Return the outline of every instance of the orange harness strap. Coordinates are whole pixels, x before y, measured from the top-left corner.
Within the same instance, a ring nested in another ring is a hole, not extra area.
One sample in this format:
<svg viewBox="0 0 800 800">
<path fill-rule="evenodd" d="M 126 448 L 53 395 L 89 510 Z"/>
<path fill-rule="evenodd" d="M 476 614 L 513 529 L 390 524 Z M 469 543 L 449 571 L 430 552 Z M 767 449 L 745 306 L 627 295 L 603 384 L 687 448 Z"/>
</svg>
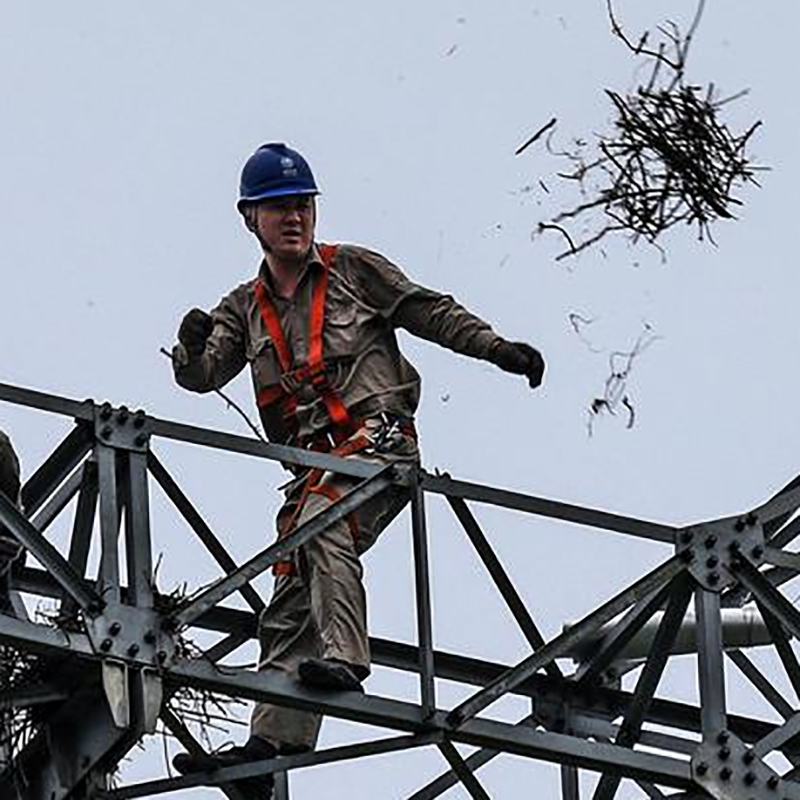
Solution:
<svg viewBox="0 0 800 800">
<path fill-rule="evenodd" d="M 257 280 L 254 290 L 264 324 L 274 343 L 282 373 L 286 375 L 292 373 L 297 380 L 308 379 L 325 404 L 331 423 L 332 435 L 336 444 L 342 443 L 357 430 L 357 426 L 341 397 L 328 383 L 324 358 L 324 332 L 328 277 L 337 252 L 337 245 L 319 245 L 323 268 L 313 287 L 309 323 L 308 362 L 293 371 L 294 359 L 283 331 L 277 311 L 262 279 Z M 296 408 L 297 400 L 293 393 L 287 392 L 283 384 L 266 387 L 258 392 L 257 401 L 260 408 L 281 402 L 284 419 L 293 431 L 297 430 Z"/>
<path fill-rule="evenodd" d="M 278 539 L 283 538 L 291 533 L 296 527 L 301 513 L 311 493 L 324 495 L 334 503 L 341 497 L 340 491 L 332 485 L 320 483 L 325 471 L 318 468 L 309 471 L 304 480 L 300 495 L 290 518 L 279 532 Z M 373 444 L 372 440 L 366 435 L 360 435 L 350 439 L 342 444 L 329 450 L 331 454 L 343 457 L 362 451 Z M 273 566 L 273 573 L 277 575 L 295 574 L 295 563 L 291 561 L 280 561 Z M 359 535 L 359 527 L 356 512 L 351 512 L 346 518 L 354 541 Z"/>
<path fill-rule="evenodd" d="M 324 402 L 332 425 L 332 434 L 336 444 L 340 444 L 356 431 L 357 427 L 339 394 L 328 383 L 323 355 L 323 336 L 329 271 L 336 254 L 336 245 L 324 245 L 320 248 L 324 267 L 313 290 L 310 313 L 308 365 L 309 375 L 313 386 Z"/>
</svg>

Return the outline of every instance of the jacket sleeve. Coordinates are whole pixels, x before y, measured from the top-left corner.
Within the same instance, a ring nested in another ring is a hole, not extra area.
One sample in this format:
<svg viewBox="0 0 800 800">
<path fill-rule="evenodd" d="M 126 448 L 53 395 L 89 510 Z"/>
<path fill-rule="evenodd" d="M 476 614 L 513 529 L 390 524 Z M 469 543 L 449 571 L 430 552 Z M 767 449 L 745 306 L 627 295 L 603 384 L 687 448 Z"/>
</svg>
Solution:
<svg viewBox="0 0 800 800">
<path fill-rule="evenodd" d="M 370 303 L 395 327 L 401 328 L 420 338 L 428 340 L 461 354 L 480 359 L 488 359 L 492 348 L 503 340 L 488 323 L 459 304 L 453 297 L 419 285 L 411 281 L 397 266 L 378 254 L 363 249 L 360 253 L 363 266 L 362 287 Z"/>
<path fill-rule="evenodd" d="M 182 387 L 194 392 L 205 393 L 222 387 L 239 374 L 247 363 L 246 350 L 246 322 L 235 298 L 235 292 L 223 299 L 218 306 L 210 312 L 214 323 L 214 328 L 207 342 L 205 351 L 199 356 L 190 355 L 182 344 L 178 343 L 173 347 L 173 368 L 176 382 Z"/>
</svg>

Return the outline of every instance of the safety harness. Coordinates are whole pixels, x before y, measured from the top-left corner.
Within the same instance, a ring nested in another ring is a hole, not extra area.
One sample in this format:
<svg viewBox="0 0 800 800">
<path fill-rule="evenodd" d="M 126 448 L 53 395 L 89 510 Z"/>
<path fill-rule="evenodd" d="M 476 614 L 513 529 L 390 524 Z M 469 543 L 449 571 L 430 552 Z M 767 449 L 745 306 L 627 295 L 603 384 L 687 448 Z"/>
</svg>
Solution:
<svg viewBox="0 0 800 800">
<path fill-rule="evenodd" d="M 364 432 L 361 422 L 351 414 L 340 395 L 329 383 L 323 349 L 326 301 L 329 277 L 337 252 L 337 245 L 319 245 L 322 264 L 312 288 L 309 325 L 308 362 L 295 367 L 293 356 L 283 331 L 278 313 L 262 277 L 255 282 L 255 295 L 264 324 L 273 342 L 282 374 L 281 383 L 259 390 L 257 401 L 260 409 L 277 406 L 293 439 L 297 440 L 299 429 L 297 414 L 297 398 L 294 388 L 308 381 L 324 402 L 330 420 L 329 435 L 321 434 L 298 444 L 307 448 L 343 457 L 349 456 L 375 446 L 375 440 Z M 340 498 L 340 491 L 329 483 L 322 483 L 324 469 L 310 469 L 303 478 L 298 499 L 291 512 L 282 522 L 279 518 L 279 539 L 288 535 L 296 528 L 299 517 L 311 493 L 322 494 L 334 502 Z M 295 570 L 294 562 L 279 562 L 272 569 L 277 574 L 292 574 Z M 354 539 L 358 538 L 358 521 L 355 512 L 346 517 Z M 401 427 L 402 432 L 416 436 L 411 421 Z"/>
</svg>

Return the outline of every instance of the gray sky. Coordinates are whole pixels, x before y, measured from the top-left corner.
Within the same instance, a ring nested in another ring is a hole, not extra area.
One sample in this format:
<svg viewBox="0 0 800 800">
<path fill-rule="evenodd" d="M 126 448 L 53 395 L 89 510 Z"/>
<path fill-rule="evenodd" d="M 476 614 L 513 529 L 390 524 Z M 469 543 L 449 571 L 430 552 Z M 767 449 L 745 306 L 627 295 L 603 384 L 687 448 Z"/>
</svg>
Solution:
<svg viewBox="0 0 800 800">
<path fill-rule="evenodd" d="M 380 4 L 357 0 L 289 4 L 188 2 L 120 4 L 5 2 L 0 38 L 0 86 L 4 111 L 0 139 L 0 256 L 4 265 L 3 381 L 77 398 L 110 399 L 160 416 L 246 433 L 246 427 L 218 400 L 179 391 L 159 347 L 171 344 L 181 315 L 193 305 L 211 307 L 230 287 L 254 274 L 259 257 L 234 208 L 239 167 L 262 141 L 286 140 L 309 157 L 321 187 L 319 239 L 364 244 L 388 255 L 421 283 L 451 292 L 506 336 L 539 345 L 549 362 L 545 388 L 533 394 L 523 381 L 403 335 L 403 348 L 424 375 L 424 400 L 419 417 L 425 462 L 460 477 L 654 520 L 680 524 L 735 513 L 767 498 L 800 468 L 800 428 L 795 424 L 796 280 L 792 239 L 800 164 L 793 138 L 798 127 L 792 54 L 799 13 L 787 2 L 756 13 L 752 4 L 710 1 L 690 58 L 690 79 L 729 94 L 749 87 L 752 94 L 727 108 L 735 130 L 765 120 L 750 149 L 755 161 L 772 166 L 759 188 L 745 188 L 740 220 L 715 227 L 716 249 L 684 228 L 667 238 L 668 262 L 651 249 L 618 241 L 569 263 L 553 261 L 562 244 L 558 236 L 530 239 L 537 224 L 576 198 L 553 174 L 564 167 L 537 144 L 515 157 L 514 150 L 554 115 L 560 143 L 608 129 L 610 112 L 603 89 L 630 90 L 641 75 L 632 56 L 611 37 L 602 0 L 480 3 L 466 0 Z M 668 554 L 664 547 L 482 510 L 478 514 L 548 638 Z M 438 502 L 431 503 L 436 646 L 485 658 L 519 660 L 527 652 L 458 532 Z M 280 468 L 163 444 L 157 450 L 240 560 L 270 540 Z M 309 771 L 293 778 L 294 796 L 341 798 L 403 797 L 444 764 L 434 752 Z M 367 560 L 374 634 L 414 641 L 408 526 L 394 526 Z M 638 414 L 630 431 L 623 416 L 600 418 L 587 436 L 587 409 L 608 376 L 608 351 L 630 349 L 646 323 L 660 338 L 635 362 L 628 387 Z M 181 524 L 156 500 L 161 589 L 216 576 Z M 557 796 L 557 770 L 506 758 L 480 773 L 491 795 L 518 798 L 536 780 L 536 797 Z M 0 422 L 11 430 L 26 466 L 37 464 L 69 426 L 6 406 Z M 687 27 L 695 3 L 627 0 L 616 7 L 633 36 L 670 18 Z M 131 780 L 162 775 L 164 761 L 153 747 L 125 770 Z M 414 688 L 407 680 L 377 672 L 367 690 L 404 697 Z M 568 323 L 570 311 L 595 319 L 582 343 Z M 359 736 L 351 727 L 328 723 L 326 744 Z M 242 375 L 229 392 L 251 410 L 249 378 Z M 217 793 L 198 789 L 185 796 L 202 800 Z"/>
</svg>

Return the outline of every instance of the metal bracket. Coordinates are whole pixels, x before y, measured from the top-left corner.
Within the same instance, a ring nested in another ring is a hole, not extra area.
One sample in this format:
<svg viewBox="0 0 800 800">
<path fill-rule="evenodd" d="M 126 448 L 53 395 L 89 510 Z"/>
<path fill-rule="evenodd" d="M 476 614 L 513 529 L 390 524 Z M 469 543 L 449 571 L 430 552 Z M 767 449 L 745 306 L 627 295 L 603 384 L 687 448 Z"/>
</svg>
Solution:
<svg viewBox="0 0 800 800">
<path fill-rule="evenodd" d="M 94 407 L 94 424 L 96 440 L 103 444 L 112 445 L 116 448 L 139 452 L 147 452 L 151 433 L 149 420 L 143 409 L 132 412 L 124 405 L 116 408 L 107 402 Z"/>
<path fill-rule="evenodd" d="M 86 620 L 87 632 L 94 648 L 100 654 L 125 663 L 160 668 L 171 662 L 175 655 L 177 646 L 174 637 L 163 628 L 161 616 L 156 611 L 118 604 L 106 606 L 102 615 L 95 618 Z"/>
<path fill-rule="evenodd" d="M 102 664 L 102 677 L 104 691 L 114 723 L 119 729 L 126 729 L 130 726 L 131 718 L 130 690 L 127 664 L 106 658 Z"/>
<path fill-rule="evenodd" d="M 800 798 L 800 785 L 784 780 L 760 758 L 755 755 L 740 739 L 728 731 L 722 730 L 713 738 L 700 745 L 691 760 L 692 777 L 711 796 L 720 800 L 786 800 Z"/>
<path fill-rule="evenodd" d="M 745 556 L 757 567 L 763 563 L 765 550 L 763 528 L 756 514 L 750 514 L 687 527 L 678 531 L 676 535 L 676 552 L 689 566 L 690 572 L 700 585 L 711 591 L 719 592 L 735 583 L 730 566 L 735 558 Z"/>
</svg>

